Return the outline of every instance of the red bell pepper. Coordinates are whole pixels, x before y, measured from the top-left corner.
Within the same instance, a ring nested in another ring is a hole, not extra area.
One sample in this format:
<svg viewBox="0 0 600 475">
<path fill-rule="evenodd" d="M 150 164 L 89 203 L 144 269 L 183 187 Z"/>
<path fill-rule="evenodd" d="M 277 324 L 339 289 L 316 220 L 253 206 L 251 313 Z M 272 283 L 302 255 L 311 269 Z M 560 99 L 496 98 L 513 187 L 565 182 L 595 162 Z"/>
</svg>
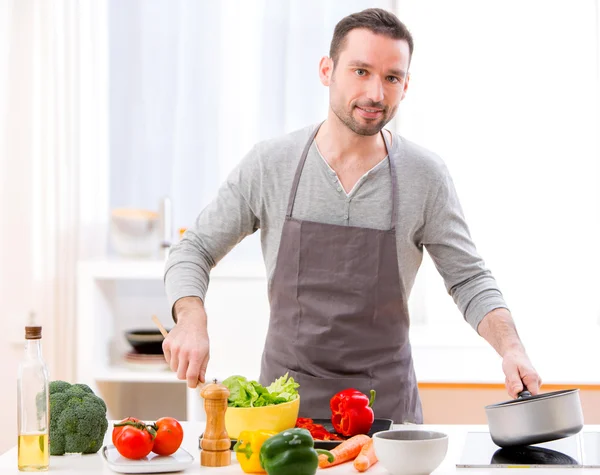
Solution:
<svg viewBox="0 0 600 475">
<path fill-rule="evenodd" d="M 311 434 L 315 440 L 324 441 L 343 440 L 341 437 L 328 431 L 323 425 L 314 423 L 313 419 L 307 418 L 297 418 L 295 427 L 308 429 Z"/>
<path fill-rule="evenodd" d="M 367 434 L 371 428 L 374 420 L 374 413 L 372 407 L 375 397 L 375 390 L 370 390 L 370 397 L 355 389 L 349 388 L 334 395 L 330 401 L 330 406 L 332 413 L 332 423 L 336 432 L 345 436 L 352 436 L 360 434 Z"/>
</svg>

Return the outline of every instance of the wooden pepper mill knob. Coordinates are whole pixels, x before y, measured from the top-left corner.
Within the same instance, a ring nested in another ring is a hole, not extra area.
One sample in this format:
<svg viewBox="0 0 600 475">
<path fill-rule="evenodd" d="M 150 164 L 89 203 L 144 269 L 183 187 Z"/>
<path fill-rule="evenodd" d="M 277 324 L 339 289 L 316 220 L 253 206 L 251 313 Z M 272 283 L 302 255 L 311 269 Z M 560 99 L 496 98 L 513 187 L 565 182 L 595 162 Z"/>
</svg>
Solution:
<svg viewBox="0 0 600 475">
<path fill-rule="evenodd" d="M 230 394 L 229 390 L 215 379 L 212 383 L 205 385 L 201 390 L 200 394 L 205 400 L 204 404 L 207 418 L 206 427 L 201 443 L 201 466 L 214 467 L 228 466 L 231 462 L 231 441 L 226 431 L 225 424 L 225 413 L 227 409 L 228 399 Z"/>
</svg>

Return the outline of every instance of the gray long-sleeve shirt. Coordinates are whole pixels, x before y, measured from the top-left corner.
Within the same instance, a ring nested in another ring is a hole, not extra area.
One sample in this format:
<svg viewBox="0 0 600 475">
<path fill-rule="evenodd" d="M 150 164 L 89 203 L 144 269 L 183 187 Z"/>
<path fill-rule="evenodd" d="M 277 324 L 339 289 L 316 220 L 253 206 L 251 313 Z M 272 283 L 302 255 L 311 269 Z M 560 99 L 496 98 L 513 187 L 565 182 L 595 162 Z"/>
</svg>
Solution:
<svg viewBox="0 0 600 475">
<path fill-rule="evenodd" d="M 193 227 L 189 228 L 181 241 L 172 247 L 165 269 L 166 292 L 171 308 L 178 299 L 188 296 L 204 298 L 208 287 L 210 270 L 244 237 L 260 229 L 263 256 L 269 282 L 273 275 L 292 181 L 303 148 L 315 124 L 281 137 L 257 143 L 230 174 L 214 199 L 199 215 Z M 426 247 L 444 281 L 446 288 L 465 318 L 475 329 L 486 314 L 496 308 L 507 307 L 495 280 L 478 254 L 470 236 L 452 180 L 445 165 L 438 156 L 394 133 L 391 155 L 396 161 L 399 196 L 396 232 L 397 240 L 397 258 L 404 292 L 408 299 Z M 386 229 L 390 229 L 392 188 L 388 157 L 363 176 L 348 195 L 342 187 L 335 173 L 322 158 L 314 141 L 302 173 L 292 215 L 299 219 L 333 224 Z"/>
</svg>

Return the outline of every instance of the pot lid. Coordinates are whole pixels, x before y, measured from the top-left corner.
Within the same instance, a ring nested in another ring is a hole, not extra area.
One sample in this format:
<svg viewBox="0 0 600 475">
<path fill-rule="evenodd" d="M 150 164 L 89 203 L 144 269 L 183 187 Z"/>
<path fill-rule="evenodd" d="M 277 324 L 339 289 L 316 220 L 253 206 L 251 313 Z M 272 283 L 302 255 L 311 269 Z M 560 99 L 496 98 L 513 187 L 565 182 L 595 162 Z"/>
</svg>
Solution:
<svg viewBox="0 0 600 475">
<path fill-rule="evenodd" d="M 577 389 L 566 389 L 568 390 L 563 390 L 545 393 L 540 394 L 533 396 L 519 397 L 515 399 L 499 403 L 486 406 L 485 409 L 499 408 L 517 404 L 521 404 L 536 400 L 547 399 L 564 395 L 580 391 Z"/>
</svg>

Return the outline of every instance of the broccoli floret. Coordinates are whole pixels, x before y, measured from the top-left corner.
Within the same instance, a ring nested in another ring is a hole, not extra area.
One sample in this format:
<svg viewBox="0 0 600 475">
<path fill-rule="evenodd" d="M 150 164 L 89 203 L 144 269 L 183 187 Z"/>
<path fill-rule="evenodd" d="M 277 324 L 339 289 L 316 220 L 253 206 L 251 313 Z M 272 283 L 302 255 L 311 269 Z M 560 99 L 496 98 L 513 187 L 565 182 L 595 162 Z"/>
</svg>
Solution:
<svg viewBox="0 0 600 475">
<path fill-rule="evenodd" d="M 72 386 L 70 383 L 64 381 L 58 380 L 54 381 L 49 382 L 49 391 L 51 394 L 54 393 L 59 393 L 64 392 L 64 391 Z"/>
<path fill-rule="evenodd" d="M 52 381 L 49 386 L 50 414 L 50 423 L 49 434 L 51 455 L 62 455 L 66 453 L 78 453 L 89 454 L 98 452 L 102 445 L 108 426 L 108 421 L 106 417 L 106 406 L 103 400 L 94 394 L 89 386 L 82 384 L 72 384 L 62 381 Z"/>
</svg>

